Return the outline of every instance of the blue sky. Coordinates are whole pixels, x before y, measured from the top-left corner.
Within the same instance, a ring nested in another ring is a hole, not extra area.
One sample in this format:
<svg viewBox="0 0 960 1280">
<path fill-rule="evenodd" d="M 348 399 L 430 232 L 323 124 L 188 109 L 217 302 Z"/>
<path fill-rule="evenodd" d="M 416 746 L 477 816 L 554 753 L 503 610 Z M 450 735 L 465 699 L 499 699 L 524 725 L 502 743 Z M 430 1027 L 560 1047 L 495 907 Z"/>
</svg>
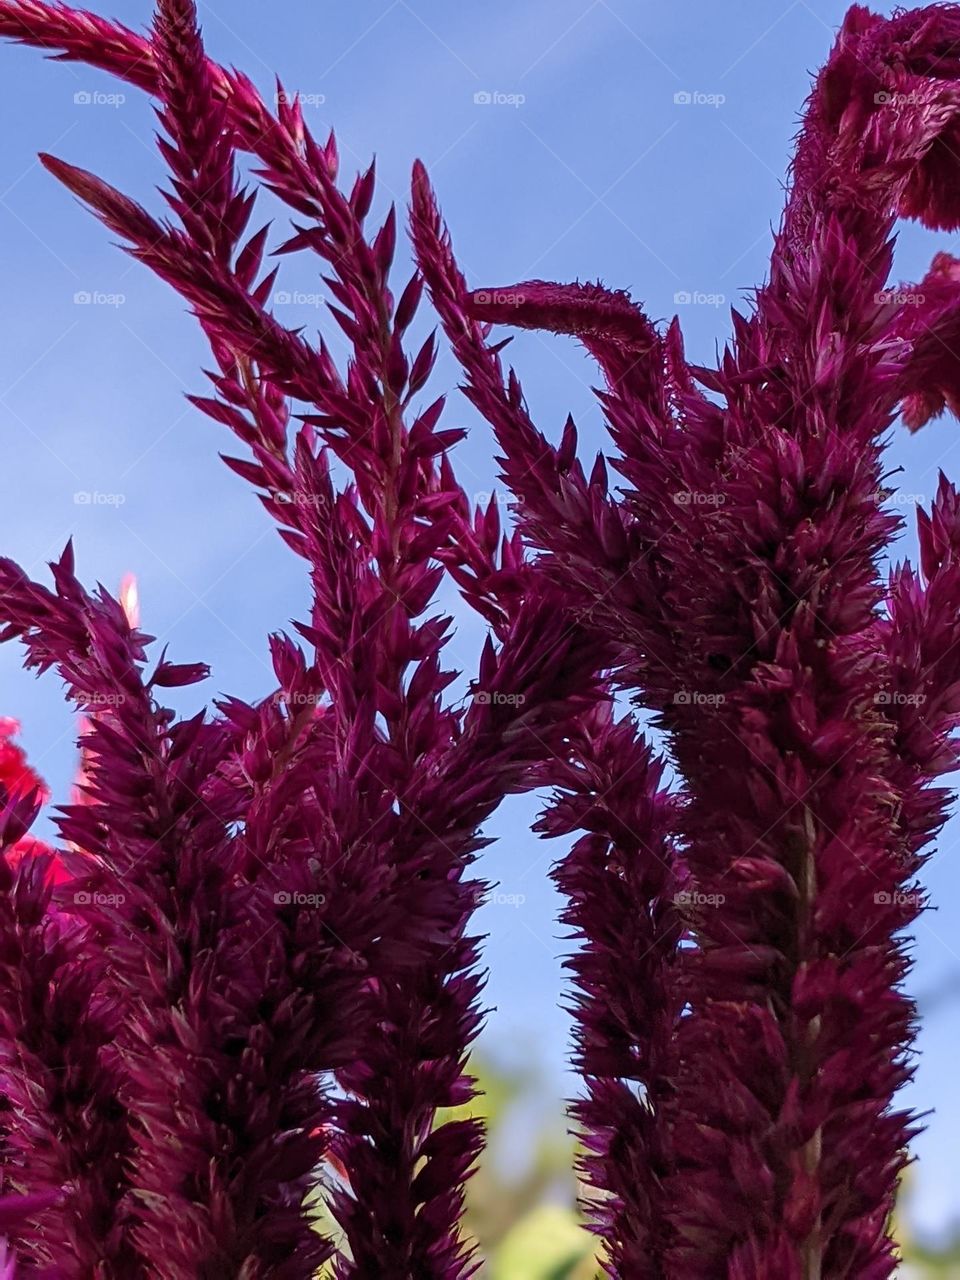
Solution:
<svg viewBox="0 0 960 1280">
<path fill-rule="evenodd" d="M 793 135 L 812 71 L 823 60 L 845 7 L 836 0 L 734 0 L 665 6 L 642 0 L 501 0 L 456 4 L 443 0 L 282 1 L 218 0 L 200 5 L 210 52 L 272 90 L 272 71 L 304 96 L 314 129 L 335 125 L 348 172 L 377 154 L 382 200 L 404 201 L 411 163 L 419 155 L 430 168 L 468 275 L 475 284 L 596 277 L 633 291 L 656 319 L 681 312 L 692 357 L 707 362 L 730 331 L 727 308 L 764 277 Z M 7 461 L 0 474 L 3 553 L 36 570 L 74 534 L 82 576 L 114 585 L 126 569 L 140 576 L 146 628 L 169 643 L 176 660 L 208 660 L 215 671 L 209 689 L 254 697 L 267 691 L 266 632 L 305 614 L 307 582 L 245 486 L 215 456 L 231 442 L 183 400 L 184 391 L 202 391 L 206 351 L 180 301 L 110 244 L 110 238 L 35 162 L 42 149 L 93 169 L 158 210 L 162 168 L 151 144 L 154 121 L 145 98 L 86 68 L 45 63 L 35 51 L 4 47 L 0 84 L 0 272 L 4 293 L 0 412 Z M 538 802 L 511 801 L 490 827 L 499 836 L 484 869 L 517 904 L 493 903 L 483 910 L 493 1013 L 483 1043 L 502 1056 L 539 1057 L 557 1100 L 572 1084 L 563 1071 L 568 1023 L 559 1007 L 561 943 L 547 870 L 559 850 L 526 834 Z M 960 1214 L 960 1180 L 950 1175 L 960 1127 L 954 1056 L 960 1020 L 960 970 L 960 875 L 956 821 L 949 823 L 927 878 L 938 908 L 917 927 L 915 990 L 935 1002 L 919 1043 L 922 1053 L 912 1104 L 937 1111 L 917 1145 L 917 1217 L 931 1231 Z M 591 454 L 604 439 L 588 361 L 568 342 L 522 334 L 511 349 L 536 418 L 551 433 L 573 412 Z M 17 650 L 1 650 L 2 711 L 23 720 L 23 742 L 62 798 L 74 767 L 71 719 L 53 679 L 36 682 L 20 673 Z M 931 497 L 939 467 L 960 478 L 960 426 L 942 421 L 911 439 L 899 430 L 889 451 L 905 494 Z M 489 434 L 477 424 L 456 457 L 463 484 L 480 495 L 495 487 Z M 899 239 L 897 275 L 917 279 L 937 247 L 960 253 L 956 236 L 934 236 L 908 225 Z M 461 611 L 451 661 L 468 671 L 475 666 L 483 629 Z M 277 308 L 282 319 L 323 328 L 336 351 L 343 344 L 310 300 Z M 150 20 L 148 0 L 112 0 L 112 14 L 136 28 Z M 303 265 L 279 286 L 309 296 L 321 287 Z M 449 420 L 475 423 L 466 402 L 454 395 Z M 453 387 L 457 371 L 444 360 L 435 385 Z"/>
</svg>

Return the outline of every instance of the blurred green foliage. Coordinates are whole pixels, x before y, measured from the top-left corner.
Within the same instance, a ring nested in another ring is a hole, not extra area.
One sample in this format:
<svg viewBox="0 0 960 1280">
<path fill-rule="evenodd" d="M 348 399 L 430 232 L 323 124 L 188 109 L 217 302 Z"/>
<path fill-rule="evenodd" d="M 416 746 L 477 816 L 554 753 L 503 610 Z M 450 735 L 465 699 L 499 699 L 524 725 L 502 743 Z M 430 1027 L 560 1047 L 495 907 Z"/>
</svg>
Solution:
<svg viewBox="0 0 960 1280">
<path fill-rule="evenodd" d="M 578 1188 L 572 1170 L 576 1153 L 573 1140 L 564 1133 L 563 1120 L 544 1111 L 542 1082 L 534 1070 L 506 1071 L 489 1062 L 472 1064 L 481 1093 L 467 1113 L 483 1117 L 488 1130 L 488 1149 L 468 1192 L 466 1226 L 487 1262 L 481 1273 L 483 1280 L 598 1280 L 602 1273 L 596 1258 L 595 1245 L 576 1210 Z M 899 1272 L 900 1280 L 960 1280 L 960 1233 L 937 1249 L 919 1242 L 910 1229 L 910 1185 L 905 1186 L 897 1228 L 903 1259 Z M 530 1138 L 521 1135 L 526 1155 L 525 1167 L 518 1170 L 516 1144 L 509 1141 L 516 1132 L 518 1115 L 540 1112 L 541 1123 Z"/>
<path fill-rule="evenodd" d="M 470 1067 L 478 1082 L 478 1096 L 471 1104 L 441 1118 L 476 1116 L 483 1120 L 487 1133 L 487 1145 L 479 1167 L 468 1187 L 465 1232 L 476 1242 L 486 1263 L 481 1273 L 483 1280 L 591 1280 L 600 1275 L 593 1238 L 583 1228 L 575 1208 L 578 1190 L 574 1172 L 575 1144 L 565 1130 L 565 1121 L 554 1107 L 544 1108 L 543 1082 L 537 1070 L 528 1066 L 506 1068 L 475 1059 Z"/>
<path fill-rule="evenodd" d="M 441 1114 L 439 1122 L 473 1116 L 482 1119 L 487 1131 L 487 1146 L 477 1172 L 469 1184 L 464 1229 L 485 1261 L 478 1280 L 602 1280 L 593 1237 L 586 1231 L 576 1207 L 579 1190 L 574 1170 L 576 1148 L 555 1105 L 546 1097 L 539 1073 L 532 1067 L 506 1068 L 474 1059 L 471 1069 L 478 1082 L 478 1096 L 467 1106 Z M 960 1280 L 960 1230 L 945 1245 L 935 1248 L 916 1240 L 910 1226 L 910 1185 L 906 1182 L 896 1229 L 903 1257 L 898 1273 L 900 1280 Z"/>
<path fill-rule="evenodd" d="M 908 1171 L 901 1188 L 900 1202 L 896 1226 L 896 1234 L 901 1246 L 902 1264 L 899 1273 L 901 1280 L 960 1280 L 960 1229 L 955 1229 L 951 1238 L 936 1248 L 926 1244 L 917 1239 L 911 1227 L 910 1210 L 912 1195 L 911 1179 Z"/>
</svg>

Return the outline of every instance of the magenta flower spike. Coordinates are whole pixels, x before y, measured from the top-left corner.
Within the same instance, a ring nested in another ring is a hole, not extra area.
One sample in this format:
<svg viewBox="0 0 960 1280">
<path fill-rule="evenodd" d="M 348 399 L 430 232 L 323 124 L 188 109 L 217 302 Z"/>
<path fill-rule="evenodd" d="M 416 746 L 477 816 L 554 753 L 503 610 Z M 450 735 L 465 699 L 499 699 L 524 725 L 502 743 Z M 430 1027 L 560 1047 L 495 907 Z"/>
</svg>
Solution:
<svg viewBox="0 0 960 1280">
<path fill-rule="evenodd" d="M 664 768 L 629 719 L 615 724 L 609 704 L 600 704 L 572 736 L 568 758 L 544 769 L 558 790 L 537 828 L 549 837 L 582 833 L 552 874 L 568 903 L 562 917 L 581 947 L 565 962 L 574 979 L 575 1065 L 584 1078 L 587 1094 L 570 1108 L 585 1147 L 580 1169 L 591 1193 L 586 1202 L 591 1227 L 604 1243 L 604 1267 L 611 1277 L 664 1276 L 674 1242 L 667 1192 L 675 1162 L 667 1116 L 674 1112 L 676 1030 L 683 1004 L 679 967 L 684 907 L 689 897 L 683 863 L 672 837 L 678 817 L 676 800 L 660 787 Z"/>
<path fill-rule="evenodd" d="M 132 1146 L 125 1116 L 118 1100 L 120 1077 L 109 1055 L 120 1022 L 115 1006 L 96 997 L 107 957 L 93 948 L 75 922 L 49 911 L 52 884 L 49 854 L 26 855 L 12 868 L 6 853 L 25 836 L 36 814 L 35 796 L 4 797 L 0 860 L 0 958 L 4 995 L 0 1017 L 0 1081 L 4 1195 L 0 1202 L 0 1233 L 10 1244 L 10 1275 L 17 1257 L 21 1274 L 91 1275 L 129 1265 L 133 1258 L 124 1242 L 122 1203 L 127 1183 L 123 1167 Z"/>
<path fill-rule="evenodd" d="M 299 628 L 311 657 L 281 636 L 271 642 L 279 689 L 258 706 L 224 699 L 220 718 L 175 724 L 139 690 L 139 676 L 121 669 L 140 719 L 132 742 L 120 742 L 111 716 L 96 719 L 91 786 L 98 802 L 68 809 L 62 829 L 73 846 L 96 856 L 98 890 L 145 874 L 150 863 L 127 867 L 103 833 L 128 820 L 113 777 L 141 789 L 146 759 L 126 757 L 138 741 L 158 745 L 148 785 L 174 788 L 157 809 L 184 813 L 184 825 L 150 836 L 157 877 L 147 883 L 165 911 L 150 911 L 164 960 L 159 969 L 112 913 L 86 912 L 90 928 L 126 950 L 121 1004 L 132 1010 L 139 982 L 151 993 L 149 1016 L 138 1012 L 121 1044 L 137 1152 L 129 1197 L 129 1235 L 140 1256 L 172 1279 L 203 1274 L 311 1276 L 332 1249 L 310 1224 L 304 1204 L 327 1151 L 343 1180 L 325 1187 L 347 1243 L 334 1268 L 341 1277 L 461 1277 L 476 1269 L 458 1228 L 464 1187 L 481 1141 L 476 1122 L 436 1125 L 437 1112 L 471 1097 L 465 1054 L 480 1024 L 477 941 L 467 927 L 484 888 L 470 873 L 483 823 L 505 794 L 533 784 L 538 765 L 561 748 L 569 716 L 591 705 L 608 646 L 574 623 L 565 597 L 538 584 L 517 538 L 501 538 L 495 507 L 474 514 L 444 454 L 463 433 L 439 428 L 443 400 L 412 408 L 430 376 L 436 343 L 403 349 L 422 291 L 416 274 L 395 298 L 388 285 L 396 237 L 393 211 L 371 232 L 365 225 L 375 193 L 372 169 L 341 193 L 335 140 L 314 141 L 294 100 L 281 92 L 274 113 L 245 81 L 204 58 L 193 4 L 160 3 L 149 48 L 92 17 L 58 8 L 46 12 L 72 54 L 89 59 L 106 40 L 112 67 L 158 94 L 177 225 L 159 220 L 98 177 L 48 156 L 43 161 L 144 262 L 187 298 L 211 343 L 215 397 L 193 399 L 202 412 L 230 428 L 252 456 L 225 459 L 250 484 L 310 572 L 314 607 Z M 332 314 L 353 348 L 345 371 L 267 309 L 275 273 L 260 277 L 267 232 L 243 239 L 254 201 L 234 185 L 233 146 L 255 149 L 265 184 L 303 219 L 282 251 L 317 255 L 327 264 Z M 441 665 L 449 622 L 430 611 L 445 565 L 492 625 L 468 708 L 458 711 L 441 698 L 454 676 Z M 13 630 L 26 633 L 35 665 L 57 663 L 73 689 L 76 660 L 54 643 L 65 623 L 54 619 L 33 639 L 41 590 L 9 568 Z M 112 604 L 97 605 L 60 569 L 59 587 L 78 609 L 68 624 L 79 633 Z M 161 663 L 148 688 L 195 679 L 203 672 Z M 44 31 L 45 14 L 32 6 L 17 17 L 16 35 Z M 328 452 L 349 468 L 353 481 L 339 490 L 331 479 Z M 143 660 L 137 633 L 110 643 Z M 291 397 L 307 406 L 291 441 Z M 151 1042 L 166 1046 L 160 1069 L 145 1057 Z M 209 909 L 178 910 L 183 897 Z"/>
<path fill-rule="evenodd" d="M 939 639 L 932 670 L 917 656 L 917 618 L 925 607 L 957 638 L 941 606 L 951 574 L 922 587 L 905 570 L 895 578 L 886 622 L 877 565 L 899 522 L 885 511 L 881 442 L 901 401 L 911 427 L 956 401 L 952 261 L 939 257 L 913 314 L 890 297 L 891 231 L 897 215 L 918 216 L 932 226 L 956 226 L 958 208 L 948 160 L 958 110 L 960 7 L 945 4 L 883 20 L 855 7 L 811 97 L 769 278 L 750 317 L 734 314 L 735 342 L 716 371 L 688 368 L 676 324 L 659 338 L 621 293 L 534 281 L 470 291 L 461 277 L 422 169 L 414 177 L 414 234 L 422 270 L 466 377 L 466 392 L 497 432 L 522 531 L 542 550 L 550 577 L 584 599 L 588 618 L 622 646 L 616 679 L 659 716 L 686 789 L 677 829 L 690 882 L 679 977 L 688 1012 L 677 1021 L 662 1137 L 671 1153 L 663 1191 L 673 1238 L 660 1274 L 708 1277 L 890 1275 L 895 1264 L 886 1226 L 913 1121 L 894 1107 L 895 1092 L 908 1076 L 914 1012 L 901 986 L 909 968 L 902 938 L 925 903 L 915 878 L 943 816 L 942 797 L 926 782 L 950 762 L 952 675 Z M 505 379 L 486 327 L 497 322 L 572 334 L 596 357 L 608 385 L 600 395 L 627 489 L 619 502 L 607 492 L 605 468 L 580 469 L 572 428 L 555 449 L 532 426 L 514 372 Z M 923 545 L 948 544 L 953 499 L 942 489 Z M 912 697 L 939 689 L 943 713 L 918 725 Z"/>
<path fill-rule="evenodd" d="M 0 0 L 0 35 L 112 72 L 156 97 L 172 218 L 158 218 L 99 177 L 48 155 L 43 164 L 191 306 L 212 349 L 211 394 L 190 399 L 240 441 L 227 465 L 249 483 L 310 576 L 311 607 L 293 639 L 270 636 L 275 686 L 256 704 L 222 697 L 215 713 L 177 721 L 158 691 L 203 679 L 202 664 L 147 663 L 147 639 L 107 594 L 85 592 L 65 555 L 49 590 L 0 561 L 2 638 L 21 637 L 33 669 L 55 668 L 90 720 L 84 798 L 60 815 L 70 882 L 51 890 L 41 856 L 0 862 L 0 942 L 13 1000 L 0 1031 L 5 1092 L 1 1269 L 29 1274 L 310 1277 L 327 1261 L 339 1280 L 464 1280 L 481 1265 L 459 1231 L 465 1184 L 483 1141 L 475 1122 L 437 1123 L 438 1112 L 472 1097 L 467 1054 L 482 1021 L 481 951 L 470 920 L 486 889 L 476 866 L 484 822 L 506 794 L 547 783 L 555 793 L 538 829 L 575 840 L 554 871 L 577 950 L 570 958 L 586 1210 L 611 1280 L 886 1278 L 896 1266 L 889 1215 L 915 1121 L 895 1100 L 912 1067 L 907 932 L 926 904 L 918 878 L 944 816 L 960 706 L 960 500 L 946 479 L 920 522 L 921 568 L 879 569 L 900 525 L 888 511 L 882 440 L 899 412 L 910 429 L 960 405 L 960 271 L 941 253 L 920 285 L 889 286 L 896 218 L 960 227 L 960 5 L 942 3 L 884 19 L 855 5 L 809 98 L 768 278 L 714 370 L 689 365 L 677 321 L 661 330 L 626 293 L 592 283 L 467 287 L 422 165 L 415 170 L 410 226 L 419 269 L 394 292 L 397 215 L 374 217 L 374 167 L 342 187 L 336 139 L 317 140 L 282 85 L 271 108 L 247 78 L 207 58 L 192 0 L 160 0 L 147 37 L 80 10 L 34 0 Z M 532 422 L 517 374 L 503 368 L 494 325 L 550 330 L 579 339 L 598 364 L 611 453 L 584 467 L 572 419 L 555 446 Z M 420 403 L 436 360 L 436 339 L 407 345 L 425 287 L 465 374 L 465 392 L 496 432 L 517 524 L 504 534 L 496 505 L 473 511 L 448 455 L 463 433 L 442 425 L 443 397 Z M 296 216 L 278 256 L 322 261 L 331 317 L 349 342 L 343 364 L 271 313 L 270 228 L 247 233 L 257 194 L 238 185 L 237 151 L 257 157 L 255 179 Z M 443 650 L 451 631 L 435 600 L 446 573 L 491 629 L 464 707 L 450 702 Z M 619 691 L 655 716 L 680 784 L 670 796 L 650 746 L 610 709 Z M 344 1236 L 339 1249 L 314 1228 L 308 1198 L 319 1190 Z M 14 844 L 29 825 L 16 798 L 5 836 Z M 63 1075 L 87 1093 L 86 1108 L 55 1082 Z"/>
</svg>

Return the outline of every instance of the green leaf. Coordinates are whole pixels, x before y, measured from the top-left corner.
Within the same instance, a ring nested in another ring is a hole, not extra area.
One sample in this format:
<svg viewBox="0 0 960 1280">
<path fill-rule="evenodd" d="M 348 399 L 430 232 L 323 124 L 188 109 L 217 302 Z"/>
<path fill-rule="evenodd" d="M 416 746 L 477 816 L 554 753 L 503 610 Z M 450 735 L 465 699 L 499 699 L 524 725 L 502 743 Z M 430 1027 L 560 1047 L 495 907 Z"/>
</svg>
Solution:
<svg viewBox="0 0 960 1280">
<path fill-rule="evenodd" d="M 489 1280 L 591 1280 L 595 1274 L 593 1241 L 580 1225 L 574 1212 L 559 1206 L 546 1205 L 537 1208 L 512 1228 L 491 1260 Z"/>
</svg>

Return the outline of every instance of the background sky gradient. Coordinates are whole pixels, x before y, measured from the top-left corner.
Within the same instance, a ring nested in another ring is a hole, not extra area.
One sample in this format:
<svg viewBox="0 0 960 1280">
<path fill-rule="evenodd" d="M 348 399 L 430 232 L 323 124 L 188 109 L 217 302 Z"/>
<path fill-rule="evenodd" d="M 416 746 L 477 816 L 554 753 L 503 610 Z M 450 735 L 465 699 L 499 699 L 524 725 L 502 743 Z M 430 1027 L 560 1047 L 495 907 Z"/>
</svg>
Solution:
<svg viewBox="0 0 960 1280">
<path fill-rule="evenodd" d="M 347 175 L 377 154 L 381 202 L 405 203 L 412 160 L 421 156 L 432 175 L 470 283 L 495 285 L 527 279 L 596 279 L 631 290 L 655 319 L 681 314 L 692 359 L 708 362 L 729 333 L 729 313 L 765 275 L 794 133 L 813 69 L 823 61 L 846 6 L 838 0 L 693 0 L 667 7 L 644 0 L 499 0 L 452 4 L 446 0 L 220 0 L 199 3 L 210 53 L 272 91 L 272 71 L 304 96 L 306 116 L 317 133 L 335 125 Z M 159 211 L 162 166 L 152 144 L 155 122 L 147 99 L 99 74 L 44 62 L 35 50 L 0 49 L 0 273 L 4 295 L 0 374 L 2 552 L 34 571 L 75 535 L 81 578 L 114 587 L 127 569 L 140 577 L 145 628 L 170 646 L 173 661 L 209 660 L 214 678 L 181 698 L 184 708 L 222 692 L 257 698 L 270 688 L 265 633 L 306 614 L 306 577 L 244 484 L 215 455 L 233 441 L 183 400 L 185 391 L 204 393 L 202 338 L 174 294 L 110 244 L 110 236 L 36 164 L 40 149 L 88 167 Z M 489 829 L 501 839 L 485 854 L 484 873 L 500 885 L 483 912 L 492 1013 L 481 1044 L 502 1059 L 533 1058 L 543 1066 L 553 1108 L 574 1084 L 564 1068 L 569 1020 L 560 1008 L 562 942 L 547 872 L 561 846 L 537 842 L 527 831 L 539 805 L 535 797 L 508 803 Z M 949 823 L 927 877 L 936 909 L 917 926 L 915 989 L 927 1014 L 911 1105 L 935 1112 L 917 1145 L 916 1218 L 931 1233 L 960 1217 L 955 1154 L 960 1135 L 956 1050 L 960 1018 L 960 825 Z M 588 454 L 604 445 L 590 362 L 567 340 L 524 334 L 510 348 L 537 422 L 554 437 L 572 411 Z M 30 758 L 64 800 L 75 766 L 74 723 L 53 677 L 36 682 L 19 671 L 19 651 L 0 649 L 1 713 L 19 717 Z M 942 420 L 911 439 L 899 428 L 889 447 L 905 517 L 933 494 L 939 466 L 960 480 L 960 425 Z M 305 273 L 305 258 L 281 277 L 275 302 L 281 320 L 322 328 L 335 353 L 345 346 L 319 304 L 320 278 Z M 451 395 L 448 421 L 476 427 L 455 455 L 460 476 L 482 498 L 496 486 L 490 435 L 460 395 Z M 959 238 L 903 227 L 896 275 L 917 280 L 938 247 L 960 254 Z M 468 673 L 475 668 L 484 630 L 445 588 L 445 603 L 460 619 L 450 661 Z M 150 20 L 149 0 L 116 0 L 100 10 L 138 29 Z M 434 386 L 454 388 L 457 370 L 444 356 Z M 912 527 L 902 553 L 914 554 Z"/>
</svg>

